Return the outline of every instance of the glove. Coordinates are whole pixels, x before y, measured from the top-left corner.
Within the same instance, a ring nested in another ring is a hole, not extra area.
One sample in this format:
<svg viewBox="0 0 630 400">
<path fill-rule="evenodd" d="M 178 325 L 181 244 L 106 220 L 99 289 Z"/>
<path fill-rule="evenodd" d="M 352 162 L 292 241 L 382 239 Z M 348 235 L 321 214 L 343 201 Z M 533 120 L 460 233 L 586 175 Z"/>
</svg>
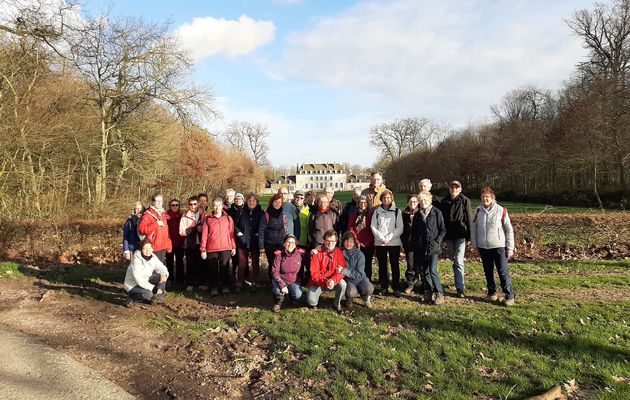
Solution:
<svg viewBox="0 0 630 400">
<path fill-rule="evenodd" d="M 201 252 L 201 258 L 204 260 L 208 259 L 207 258 L 207 253 L 205 252 Z"/>
<path fill-rule="evenodd" d="M 285 295 L 288 294 L 288 287 L 286 286 L 281 289 L 281 293 Z"/>
</svg>

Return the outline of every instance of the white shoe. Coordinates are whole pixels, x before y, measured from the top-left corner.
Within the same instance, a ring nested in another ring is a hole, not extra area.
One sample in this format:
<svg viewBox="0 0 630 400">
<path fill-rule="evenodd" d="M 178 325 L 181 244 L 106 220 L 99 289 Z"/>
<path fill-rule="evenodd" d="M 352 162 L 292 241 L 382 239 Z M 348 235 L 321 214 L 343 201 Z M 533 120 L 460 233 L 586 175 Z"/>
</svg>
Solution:
<svg viewBox="0 0 630 400">
<path fill-rule="evenodd" d="M 186 287 L 186 291 L 191 292 L 189 291 L 193 291 L 194 287 L 191 285 L 190 285 Z"/>
</svg>

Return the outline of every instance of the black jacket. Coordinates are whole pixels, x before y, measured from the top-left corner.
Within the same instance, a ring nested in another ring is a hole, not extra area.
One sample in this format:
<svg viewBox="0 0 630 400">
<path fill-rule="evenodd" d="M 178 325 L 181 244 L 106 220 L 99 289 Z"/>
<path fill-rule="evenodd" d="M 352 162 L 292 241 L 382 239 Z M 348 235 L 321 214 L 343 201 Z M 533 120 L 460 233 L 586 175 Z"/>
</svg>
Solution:
<svg viewBox="0 0 630 400">
<path fill-rule="evenodd" d="M 432 207 L 425 222 L 419 210 L 414 216 L 411 228 L 411 236 L 409 240 L 410 246 L 416 254 L 435 255 L 441 253 L 441 243 L 445 236 L 446 230 L 442 214 L 436 207 Z"/>
<path fill-rule="evenodd" d="M 341 213 L 339 217 L 339 230 L 341 234 L 342 234 L 348 231 L 348 223 L 349 217 L 352 213 L 356 212 L 357 206 L 354 199 L 346 204 Z"/>
<path fill-rule="evenodd" d="M 417 208 L 414 214 L 412 214 L 408 206 L 402 213 L 402 217 L 404 228 L 401 238 L 403 249 L 405 252 L 412 251 L 410 240 L 411 236 L 411 228 L 413 219 L 419 217 L 419 211 Z"/>
<path fill-rule="evenodd" d="M 259 248 L 259 228 L 261 219 L 265 215 L 259 204 L 255 208 L 249 209 L 246 205 L 241 208 L 239 213 L 234 220 L 235 222 L 235 234 L 237 245 L 237 247 L 258 250 Z"/>
<path fill-rule="evenodd" d="M 283 213 L 281 208 L 277 210 L 270 206 L 265 213 L 263 213 L 260 220 L 259 233 L 259 248 L 277 249 L 281 248 L 285 238 L 288 233 L 287 218 Z"/>
<path fill-rule="evenodd" d="M 451 199 L 450 195 L 443 198 L 439 206 L 442 212 L 447 232 L 445 237 L 448 239 L 458 239 L 465 238 L 466 240 L 470 240 L 472 218 L 471 203 L 469 199 L 461 193 L 455 199 Z"/>
</svg>

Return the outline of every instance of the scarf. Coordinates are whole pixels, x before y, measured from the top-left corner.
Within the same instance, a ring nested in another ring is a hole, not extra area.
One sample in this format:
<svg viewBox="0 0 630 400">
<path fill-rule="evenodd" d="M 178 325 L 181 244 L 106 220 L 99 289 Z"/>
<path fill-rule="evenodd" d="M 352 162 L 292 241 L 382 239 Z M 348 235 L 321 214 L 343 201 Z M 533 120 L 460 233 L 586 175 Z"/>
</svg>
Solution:
<svg viewBox="0 0 630 400">
<path fill-rule="evenodd" d="M 363 230 L 367 227 L 367 226 L 368 207 L 363 211 L 357 210 L 357 218 L 356 218 L 354 226 L 356 231 L 359 232 Z"/>
</svg>

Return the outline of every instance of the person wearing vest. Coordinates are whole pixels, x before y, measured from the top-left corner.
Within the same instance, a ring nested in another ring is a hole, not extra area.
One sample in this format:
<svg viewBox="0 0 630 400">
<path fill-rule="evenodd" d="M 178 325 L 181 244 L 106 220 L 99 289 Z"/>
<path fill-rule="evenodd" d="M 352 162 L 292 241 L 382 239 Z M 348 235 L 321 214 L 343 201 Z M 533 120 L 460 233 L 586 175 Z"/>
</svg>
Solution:
<svg viewBox="0 0 630 400">
<path fill-rule="evenodd" d="M 369 207 L 371 211 L 372 210 L 380 205 L 381 203 L 380 197 L 383 191 L 387 189 L 383 182 L 383 176 L 378 172 L 372 172 L 371 177 L 371 182 L 369 187 L 363 190 L 361 194 L 366 196 L 368 200 Z"/>
<path fill-rule="evenodd" d="M 418 214 L 419 209 L 418 204 L 418 198 L 415 194 L 408 197 L 407 208 L 403 211 L 402 216 L 404 228 L 403 233 L 401 236 L 402 245 L 406 260 L 406 266 L 405 278 L 407 282 L 407 286 L 404 292 L 406 294 L 410 294 L 413 290 L 419 279 L 419 271 L 415 268 L 414 259 L 414 250 L 411 245 L 411 227 L 414 219 Z"/>
<path fill-rule="evenodd" d="M 165 265 L 166 253 L 172 251 L 172 245 L 169 233 L 168 221 L 169 217 L 163 208 L 163 194 L 156 194 L 152 196 L 152 202 L 150 208 L 143 214 L 141 222 L 138 229 L 139 233 L 143 235 L 151 241 L 153 246 L 153 252 L 160 260 Z"/>
<path fill-rule="evenodd" d="M 391 266 L 392 276 L 392 286 L 394 296 L 400 297 L 400 260 L 401 238 L 404 228 L 402 218 L 402 214 L 395 204 L 393 193 L 386 189 L 381 193 L 380 200 L 381 204 L 374 210 L 371 221 L 371 229 L 374 236 L 375 251 L 379 267 L 379 272 L 380 294 L 387 294 L 390 283 L 388 273 L 388 258 Z"/>
<path fill-rule="evenodd" d="M 169 203 L 169 209 L 167 213 L 169 217 L 167 222 L 169 230 L 169 235 L 172 245 L 172 250 L 166 253 L 166 265 L 169 272 L 169 280 L 167 284 L 184 284 L 184 240 L 179 233 L 179 227 L 182 216 L 182 212 L 180 210 L 180 202 L 176 199 L 172 199 Z"/>
<path fill-rule="evenodd" d="M 268 272 L 269 278 L 271 281 L 271 274 L 276 250 L 281 250 L 285 238 L 288 233 L 287 217 L 283 212 L 283 202 L 281 194 L 276 194 L 271 197 L 266 212 L 261 216 L 259 227 L 259 244 L 260 254 L 265 253 L 268 263 Z"/>
<path fill-rule="evenodd" d="M 512 288 L 512 282 L 508 266 L 508 260 L 513 256 L 515 247 L 513 228 L 507 210 L 496 202 L 495 192 L 489 187 L 484 187 L 481 196 L 481 203 L 476 210 L 471 227 L 471 246 L 478 251 L 482 261 L 488 289 L 486 300 L 495 302 L 499 299 L 496 293 L 496 284 L 494 278 L 494 270 L 496 266 L 503 292 L 505 296 L 503 304 L 510 307 L 515 304 L 515 294 Z"/>
<path fill-rule="evenodd" d="M 246 204 L 242 209 L 235 223 L 235 227 L 238 257 L 239 261 L 237 275 L 237 292 L 246 283 L 246 279 L 249 279 L 251 292 L 255 292 L 259 282 L 260 260 L 259 235 L 259 230 L 261 219 L 265 216 L 257 197 L 254 193 L 249 193 L 246 198 Z M 252 272 L 248 275 L 249 259 L 251 259 Z"/>
<path fill-rule="evenodd" d="M 207 215 L 202 229 L 200 249 L 201 247 L 201 258 L 207 261 L 208 280 L 211 291 L 211 296 L 217 295 L 220 289 L 223 294 L 229 293 L 229 287 L 231 283 L 229 268 L 230 259 L 236 252 L 236 246 L 234 236 L 234 224 L 232 218 L 224 212 L 223 203 L 221 198 L 217 198 L 212 202 L 213 208 L 212 212 Z"/>
<path fill-rule="evenodd" d="M 272 272 L 272 289 L 274 297 L 274 303 L 272 311 L 277 313 L 288 294 L 294 302 L 299 302 L 303 297 L 303 292 L 299 280 L 299 273 L 306 257 L 303 249 L 297 248 L 297 239 L 294 235 L 290 234 L 285 237 L 282 250 L 276 250 Z"/>
<path fill-rule="evenodd" d="M 431 302 L 436 305 L 440 305 L 444 304 L 444 296 L 438 269 L 438 258 L 441 251 L 441 243 L 446 233 L 446 229 L 441 211 L 432 205 L 433 196 L 430 192 L 424 191 L 419 194 L 419 210 L 413 220 L 411 229 L 410 248 L 414 248 L 414 266 L 420 273 L 424 289 L 424 301 Z"/>
<path fill-rule="evenodd" d="M 201 271 L 202 271 L 200 252 L 201 231 L 203 226 L 202 213 L 198 196 L 192 196 L 188 198 L 188 209 L 181 219 L 179 227 L 179 235 L 184 238 L 184 248 L 186 263 L 186 276 L 185 280 L 187 285 L 186 291 L 190 291 L 194 289 L 194 285 L 200 285 L 202 281 Z"/>
<path fill-rule="evenodd" d="M 318 305 L 322 290 L 335 291 L 335 298 L 333 304 L 336 311 L 341 312 L 341 300 L 346 291 L 346 284 L 344 276 L 341 272 L 346 266 L 346 261 L 342 250 L 336 246 L 338 239 L 337 233 L 333 230 L 329 230 L 323 234 L 324 245 L 314 249 L 311 253 L 311 275 L 309 283 L 309 289 L 307 293 L 307 303 L 309 307 L 314 308 Z"/>
<path fill-rule="evenodd" d="M 372 216 L 370 212 L 368 201 L 366 196 L 362 195 L 357 199 L 357 209 L 349 217 L 348 223 L 349 231 L 354 234 L 357 246 L 363 254 L 365 259 L 365 273 L 368 279 L 372 283 L 372 268 L 374 252 L 374 236 L 371 229 L 371 220 Z"/>
<path fill-rule="evenodd" d="M 462 194 L 462 186 L 459 181 L 455 180 L 449 184 L 449 196 L 445 196 L 440 203 L 440 209 L 442 212 L 447 231 L 445 240 L 450 257 L 453 259 L 453 268 L 457 297 L 461 298 L 465 298 L 465 280 L 464 259 L 466 247 L 466 242 L 470 242 L 471 226 L 472 219 L 471 202 L 466 196 Z"/>
</svg>

